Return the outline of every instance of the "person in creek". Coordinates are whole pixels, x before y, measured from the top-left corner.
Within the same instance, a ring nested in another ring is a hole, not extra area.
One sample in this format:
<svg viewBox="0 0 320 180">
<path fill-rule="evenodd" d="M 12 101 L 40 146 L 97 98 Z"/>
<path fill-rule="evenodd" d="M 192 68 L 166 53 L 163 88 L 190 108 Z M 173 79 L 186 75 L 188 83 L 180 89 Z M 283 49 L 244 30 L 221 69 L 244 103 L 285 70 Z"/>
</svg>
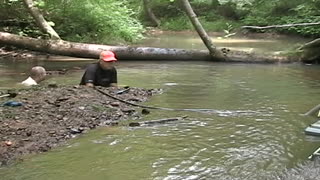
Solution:
<svg viewBox="0 0 320 180">
<path fill-rule="evenodd" d="M 81 80 L 80 85 L 84 85 L 90 87 L 98 86 L 109 87 L 117 87 L 117 71 L 114 65 L 117 60 L 114 52 L 110 51 L 101 51 L 99 61 L 96 63 L 90 64 L 86 69 L 84 75 L 83 75 Z"/>
<path fill-rule="evenodd" d="M 36 66 L 32 68 L 30 72 L 30 76 L 25 80 L 21 82 L 22 85 L 29 86 L 38 85 L 38 83 L 39 83 L 45 79 L 46 75 L 46 71 L 44 67 L 40 66 Z"/>
</svg>

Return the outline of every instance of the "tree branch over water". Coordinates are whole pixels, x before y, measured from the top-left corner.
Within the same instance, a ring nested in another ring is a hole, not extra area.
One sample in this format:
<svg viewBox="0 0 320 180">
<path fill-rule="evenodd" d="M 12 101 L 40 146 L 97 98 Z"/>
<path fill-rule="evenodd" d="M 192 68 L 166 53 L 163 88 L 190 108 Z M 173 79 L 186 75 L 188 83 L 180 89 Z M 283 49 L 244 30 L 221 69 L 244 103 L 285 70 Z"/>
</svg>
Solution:
<svg viewBox="0 0 320 180">
<path fill-rule="evenodd" d="M 320 25 L 320 22 L 316 22 L 314 23 L 306 23 L 290 24 L 278 25 L 262 26 L 243 26 L 240 28 L 245 29 L 264 29 L 279 28 L 293 27 L 300 26 L 309 26 Z"/>
</svg>

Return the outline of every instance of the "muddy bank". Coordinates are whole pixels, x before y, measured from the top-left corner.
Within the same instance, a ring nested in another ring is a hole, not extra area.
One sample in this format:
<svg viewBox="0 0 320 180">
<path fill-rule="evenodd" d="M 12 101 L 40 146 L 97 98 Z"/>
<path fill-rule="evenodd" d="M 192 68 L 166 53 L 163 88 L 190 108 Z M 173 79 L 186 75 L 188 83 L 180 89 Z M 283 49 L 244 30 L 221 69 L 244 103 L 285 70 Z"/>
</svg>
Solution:
<svg viewBox="0 0 320 180">
<path fill-rule="evenodd" d="M 22 160 L 23 156 L 27 154 L 45 152 L 56 146 L 63 144 L 67 140 L 96 127 L 115 125 L 122 121 L 129 119 L 137 119 L 142 116 L 141 109 L 130 106 L 101 94 L 94 89 L 80 86 L 68 87 L 59 87 L 54 86 L 50 87 L 39 87 L 27 90 L 20 90 L 14 99 L 6 98 L 1 98 L 0 101 L 2 105 L 6 102 L 11 101 L 21 102 L 23 105 L 14 107 L 8 106 L 0 106 L 0 166 L 6 165 L 17 160 Z M 100 88 L 105 92 L 133 103 L 140 103 L 145 101 L 151 96 L 160 91 L 155 89 L 147 89 L 131 88 L 123 93 L 117 94 L 121 89 L 107 88 Z"/>
</svg>

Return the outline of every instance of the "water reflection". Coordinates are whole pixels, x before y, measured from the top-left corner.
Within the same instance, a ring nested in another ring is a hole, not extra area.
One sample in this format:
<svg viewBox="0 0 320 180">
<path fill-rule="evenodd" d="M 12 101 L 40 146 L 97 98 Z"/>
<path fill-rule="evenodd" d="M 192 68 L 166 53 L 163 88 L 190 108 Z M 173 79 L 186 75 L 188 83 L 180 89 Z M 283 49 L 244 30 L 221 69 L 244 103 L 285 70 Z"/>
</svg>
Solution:
<svg viewBox="0 0 320 180">
<path fill-rule="evenodd" d="M 239 50 L 251 52 L 260 52 L 274 53 L 284 51 L 291 47 L 291 48 L 298 47 L 303 43 L 309 41 L 309 39 L 300 38 L 296 37 L 281 37 L 267 38 L 267 36 L 253 39 L 252 38 L 248 38 L 242 35 L 232 36 L 228 38 L 221 38 L 224 36 L 221 34 L 213 34 L 211 39 L 216 47 L 226 47 L 232 50 Z M 150 37 L 142 42 L 143 46 L 159 47 L 166 48 L 172 48 L 195 49 L 206 49 L 202 41 L 197 34 L 191 33 L 165 33 Z M 290 47 L 287 45 L 290 44 Z"/>
</svg>

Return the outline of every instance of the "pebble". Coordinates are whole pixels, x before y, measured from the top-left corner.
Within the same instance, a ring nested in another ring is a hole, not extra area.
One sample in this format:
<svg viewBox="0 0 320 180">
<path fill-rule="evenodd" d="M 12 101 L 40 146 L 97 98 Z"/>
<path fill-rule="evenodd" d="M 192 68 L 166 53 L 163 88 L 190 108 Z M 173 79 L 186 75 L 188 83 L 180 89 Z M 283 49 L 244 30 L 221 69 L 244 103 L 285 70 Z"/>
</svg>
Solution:
<svg viewBox="0 0 320 180">
<path fill-rule="evenodd" d="M 13 144 L 11 141 L 5 141 L 5 145 L 10 146 Z"/>
<path fill-rule="evenodd" d="M 82 106 L 81 106 L 77 108 L 81 109 L 79 110 L 84 110 L 86 108 Z"/>
<path fill-rule="evenodd" d="M 49 130 L 49 134 L 55 134 L 57 132 L 55 130 L 51 130 L 50 132 Z"/>
<path fill-rule="evenodd" d="M 118 102 L 113 102 L 109 104 L 112 106 L 119 106 L 121 104 Z"/>
<path fill-rule="evenodd" d="M 63 116 L 61 115 L 57 115 L 57 119 L 60 120 L 64 119 L 63 118 Z"/>
</svg>

